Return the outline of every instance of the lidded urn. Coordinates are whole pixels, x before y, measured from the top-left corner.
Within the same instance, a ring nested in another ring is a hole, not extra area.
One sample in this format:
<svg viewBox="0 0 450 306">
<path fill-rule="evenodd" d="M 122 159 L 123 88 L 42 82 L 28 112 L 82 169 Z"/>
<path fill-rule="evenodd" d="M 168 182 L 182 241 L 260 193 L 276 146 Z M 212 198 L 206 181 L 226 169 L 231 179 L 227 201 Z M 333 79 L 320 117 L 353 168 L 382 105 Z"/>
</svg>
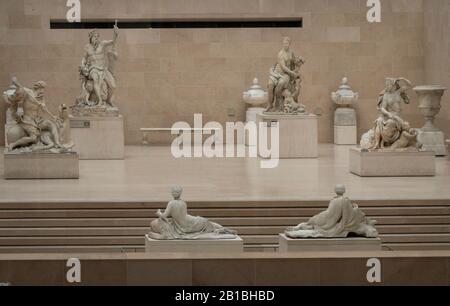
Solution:
<svg viewBox="0 0 450 306">
<path fill-rule="evenodd" d="M 334 103 L 341 107 L 348 107 L 357 102 L 357 101 L 359 97 L 359 93 L 354 92 L 348 84 L 348 77 L 343 77 L 341 85 L 337 91 L 332 93 L 331 97 Z"/>
<path fill-rule="evenodd" d="M 243 101 L 251 107 L 260 107 L 268 103 L 268 93 L 264 90 L 262 88 L 259 84 L 259 82 L 257 78 L 253 79 L 253 84 L 249 90 L 243 93 Z"/>
</svg>

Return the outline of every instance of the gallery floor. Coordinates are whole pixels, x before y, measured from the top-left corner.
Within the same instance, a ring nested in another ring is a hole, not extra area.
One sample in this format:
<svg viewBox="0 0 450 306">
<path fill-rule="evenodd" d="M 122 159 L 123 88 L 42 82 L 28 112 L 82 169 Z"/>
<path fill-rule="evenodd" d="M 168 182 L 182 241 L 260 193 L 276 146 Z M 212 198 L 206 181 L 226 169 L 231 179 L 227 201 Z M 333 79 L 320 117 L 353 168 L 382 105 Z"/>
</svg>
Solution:
<svg viewBox="0 0 450 306">
<path fill-rule="evenodd" d="M 321 144 L 319 159 L 280 160 L 279 166 L 274 169 L 260 169 L 260 159 L 250 158 L 218 158 L 214 159 L 200 158 L 175 159 L 171 154 L 170 147 L 126 146 L 126 156 L 124 161 L 80 161 L 80 180 L 1 180 L 0 185 L 0 203 L 80 202 L 166 202 L 170 197 L 170 186 L 177 184 L 184 187 L 183 198 L 188 201 L 291 201 L 318 200 L 329 201 L 333 193 L 335 184 L 345 184 L 347 188 L 347 195 L 354 200 L 450 200 L 450 160 L 446 158 L 436 158 L 437 175 L 433 177 L 361 178 L 348 172 L 348 158 L 349 146 L 336 146 L 329 144 Z M 0 158 L 0 173 L 3 173 L 3 158 Z"/>
<path fill-rule="evenodd" d="M 320 159 L 281 160 L 276 169 L 261 169 L 259 159 L 241 158 L 219 159 L 173 159 L 169 147 L 130 146 L 126 148 L 126 158 L 122 161 L 80 161 L 80 180 L 0 180 L 0 253 L 119 252 L 142 252 L 144 248 L 144 236 L 157 209 L 164 208 L 170 197 L 170 187 L 175 184 L 182 185 L 185 191 L 183 197 L 188 203 L 191 214 L 206 217 L 223 225 L 236 229 L 244 240 L 245 250 L 271 252 L 277 251 L 278 236 L 286 227 L 299 224 L 327 207 L 337 183 L 346 184 L 348 196 L 362 207 L 367 215 L 377 220 L 384 250 L 408 251 L 413 250 L 450 250 L 450 160 L 446 158 L 437 158 L 437 177 L 379 178 L 363 178 L 350 174 L 348 170 L 348 147 L 323 144 L 320 148 Z"/>
</svg>

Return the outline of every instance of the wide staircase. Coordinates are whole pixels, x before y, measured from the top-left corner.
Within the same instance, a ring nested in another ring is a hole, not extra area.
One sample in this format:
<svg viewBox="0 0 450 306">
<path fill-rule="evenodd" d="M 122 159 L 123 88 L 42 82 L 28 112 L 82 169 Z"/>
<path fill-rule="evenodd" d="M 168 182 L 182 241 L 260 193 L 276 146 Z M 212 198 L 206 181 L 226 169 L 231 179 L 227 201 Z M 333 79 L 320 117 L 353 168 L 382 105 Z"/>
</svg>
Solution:
<svg viewBox="0 0 450 306">
<path fill-rule="evenodd" d="M 163 209 L 167 203 L 1 203 L 0 205 L 0 253 L 16 253 L 93 252 L 144 252 L 144 234 L 148 232 L 149 225 L 157 209 Z M 286 227 L 296 225 L 307 220 L 327 207 L 328 201 L 252 202 L 205 202 L 189 203 L 190 214 L 207 217 L 216 222 L 236 230 L 244 240 L 246 251 L 277 251 L 278 236 Z M 384 250 L 450 250 L 450 200 L 400 201 L 383 201 L 363 201 L 357 202 L 367 215 L 379 221 L 377 227 L 381 235 Z"/>
</svg>

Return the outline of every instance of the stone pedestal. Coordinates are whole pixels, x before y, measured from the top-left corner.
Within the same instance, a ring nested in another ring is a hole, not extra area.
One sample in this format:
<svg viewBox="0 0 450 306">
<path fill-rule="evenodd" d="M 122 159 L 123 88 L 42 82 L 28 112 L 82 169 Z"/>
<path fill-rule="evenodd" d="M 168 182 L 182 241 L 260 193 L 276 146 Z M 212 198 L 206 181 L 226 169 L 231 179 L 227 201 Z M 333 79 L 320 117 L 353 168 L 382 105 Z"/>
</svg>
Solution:
<svg viewBox="0 0 450 306">
<path fill-rule="evenodd" d="M 351 148 L 349 156 L 349 169 L 351 173 L 364 177 L 380 177 L 435 176 L 436 172 L 435 161 L 435 154 L 431 151 L 384 151 L 373 151 L 375 152 L 364 151 L 358 148 Z"/>
<path fill-rule="evenodd" d="M 423 145 L 423 150 L 431 151 L 435 151 L 436 156 L 447 156 L 448 152 L 445 143 L 445 134 L 441 131 L 423 131 L 423 130 L 419 133 L 418 138 L 418 139 Z"/>
<path fill-rule="evenodd" d="M 73 142 L 75 143 L 75 149 L 80 155 L 80 159 L 85 160 L 116 160 L 124 159 L 124 121 L 123 116 L 115 116 L 111 117 L 75 117 L 71 118 L 71 130 Z"/>
<path fill-rule="evenodd" d="M 257 121 L 257 115 L 260 115 L 264 113 L 265 109 L 266 108 L 254 107 L 249 107 L 246 113 L 246 122 L 254 122 L 256 125 Z M 245 135 L 245 145 L 248 146 L 250 145 L 249 136 L 247 132 Z"/>
<path fill-rule="evenodd" d="M 61 153 L 57 154 L 53 153 L 4 153 L 4 175 L 5 179 L 79 179 L 79 157 L 77 153 L 72 152 L 70 153 Z"/>
<path fill-rule="evenodd" d="M 235 239 L 213 240 L 155 240 L 146 235 L 145 238 L 145 249 L 146 253 L 238 253 L 243 252 L 243 240 L 240 238 Z"/>
<path fill-rule="evenodd" d="M 293 239 L 289 238 L 284 234 L 279 234 L 279 252 L 311 252 L 346 251 L 381 251 L 381 240 L 378 238 L 342 238 L 320 239 Z"/>
<path fill-rule="evenodd" d="M 350 108 L 339 108 L 335 110 L 334 129 L 334 143 L 337 145 L 357 145 L 357 128 L 356 113 L 354 109 Z"/>
<path fill-rule="evenodd" d="M 318 117 L 312 114 L 308 115 L 299 115 L 259 114 L 257 117 L 257 124 L 259 128 L 260 122 L 266 122 L 269 127 L 267 132 L 269 148 L 271 147 L 271 129 L 270 127 L 278 123 L 279 125 L 279 158 L 283 159 L 296 158 L 318 158 Z"/>
<path fill-rule="evenodd" d="M 255 107 L 251 107 L 247 109 L 246 116 L 246 122 L 257 122 L 257 116 L 258 114 L 262 115 L 264 113 L 265 109 L 266 108 Z"/>
</svg>

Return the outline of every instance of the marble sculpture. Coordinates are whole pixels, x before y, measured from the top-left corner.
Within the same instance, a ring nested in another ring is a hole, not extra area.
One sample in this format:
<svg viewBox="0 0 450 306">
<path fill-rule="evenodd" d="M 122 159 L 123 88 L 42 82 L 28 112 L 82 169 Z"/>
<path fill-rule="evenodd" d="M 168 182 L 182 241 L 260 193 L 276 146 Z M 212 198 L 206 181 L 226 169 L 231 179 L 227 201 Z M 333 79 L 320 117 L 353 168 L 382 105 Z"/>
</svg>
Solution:
<svg viewBox="0 0 450 306">
<path fill-rule="evenodd" d="M 69 152 L 74 145 L 71 138 L 68 108 L 64 104 L 60 106 L 58 116 L 53 115 L 47 107 L 44 96 L 46 83 L 42 81 L 35 83 L 32 89 L 27 88 L 19 84 L 16 78 L 13 78 L 12 84 L 8 90 L 3 93 L 4 99 L 8 106 L 6 128 L 6 148 L 7 152 L 27 153 L 32 152 L 41 152 L 58 153 Z"/>
<path fill-rule="evenodd" d="M 360 208 L 347 197 L 344 196 L 345 192 L 345 186 L 341 185 L 337 185 L 335 189 L 337 196 L 332 199 L 327 210 L 313 217 L 307 222 L 292 228 L 288 228 L 285 232 L 286 236 L 290 238 L 345 238 L 352 235 L 370 238 L 378 238 L 378 233 L 375 227 L 376 221 L 366 217 Z"/>
<path fill-rule="evenodd" d="M 113 40 L 101 41 L 99 32 L 95 29 L 89 33 L 89 42 L 85 47 L 85 54 L 82 60 L 81 66 L 79 68 L 81 84 L 81 93 L 76 102 L 76 105 L 72 106 L 72 114 L 75 116 L 88 116 L 92 115 L 99 116 L 118 116 L 118 109 L 115 104 L 115 90 L 117 85 L 114 70 L 115 63 L 118 58 L 116 47 L 119 30 L 116 22 L 114 27 Z"/>
<path fill-rule="evenodd" d="M 269 99 L 269 105 L 265 113 L 276 114 L 286 114 L 291 115 L 306 114 L 306 109 L 304 105 L 299 102 L 299 98 L 301 90 L 302 77 L 300 73 L 300 69 L 305 62 L 303 58 L 295 55 L 291 49 L 291 40 L 289 37 L 285 37 L 283 41 L 283 49 L 279 52 L 277 62 L 270 70 L 268 89 Z"/>
<path fill-rule="evenodd" d="M 229 239 L 234 239 L 238 238 L 237 233 L 216 223 L 212 222 L 205 218 L 196 216 L 192 216 L 188 214 L 186 202 L 180 199 L 183 191 L 182 187 L 177 186 L 172 188 L 172 193 L 173 199 L 168 204 L 164 212 L 160 210 L 157 211 L 158 218 L 151 223 L 151 229 L 149 235 L 150 239 L 161 240 L 206 240 Z"/>
<path fill-rule="evenodd" d="M 361 148 L 369 151 L 390 150 L 417 150 L 421 148 L 421 144 L 418 140 L 419 130 L 411 127 L 409 123 L 402 118 L 402 104 L 409 104 L 410 100 L 406 92 L 412 85 L 410 81 L 404 78 L 386 78 L 385 84 L 385 88 L 381 93 L 379 97 L 378 104 L 379 118 L 374 122 L 374 127 L 361 137 Z"/>
</svg>

